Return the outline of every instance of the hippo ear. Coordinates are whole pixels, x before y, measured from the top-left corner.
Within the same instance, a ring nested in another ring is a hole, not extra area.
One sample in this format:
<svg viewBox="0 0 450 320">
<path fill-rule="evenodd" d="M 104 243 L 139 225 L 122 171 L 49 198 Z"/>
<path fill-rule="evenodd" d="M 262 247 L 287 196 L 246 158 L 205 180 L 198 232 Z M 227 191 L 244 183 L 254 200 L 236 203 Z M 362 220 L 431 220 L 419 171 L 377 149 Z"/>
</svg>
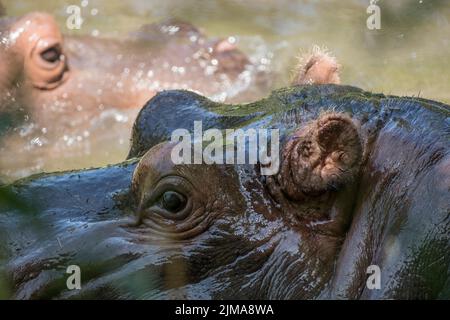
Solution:
<svg viewBox="0 0 450 320">
<path fill-rule="evenodd" d="M 282 163 L 278 178 L 281 187 L 285 193 L 293 199 L 301 199 L 307 196 L 313 196 L 321 194 L 327 191 L 336 190 L 352 180 L 359 171 L 362 155 L 362 146 L 358 129 L 349 116 L 342 113 L 331 112 L 323 114 L 316 120 L 296 131 L 290 136 L 282 152 Z"/>
<path fill-rule="evenodd" d="M 309 52 L 300 56 L 298 64 L 294 71 L 294 77 L 292 80 L 292 85 L 317 84 L 340 84 L 339 70 L 340 66 L 335 58 L 328 50 L 315 46 Z"/>
</svg>

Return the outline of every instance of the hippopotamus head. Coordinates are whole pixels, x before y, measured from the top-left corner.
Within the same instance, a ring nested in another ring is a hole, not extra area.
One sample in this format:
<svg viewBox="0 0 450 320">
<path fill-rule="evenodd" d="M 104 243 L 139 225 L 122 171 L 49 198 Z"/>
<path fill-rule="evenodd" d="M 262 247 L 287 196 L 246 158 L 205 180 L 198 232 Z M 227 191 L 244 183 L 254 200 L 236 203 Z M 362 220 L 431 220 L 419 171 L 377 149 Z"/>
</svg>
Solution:
<svg viewBox="0 0 450 320">
<path fill-rule="evenodd" d="M 115 38 L 77 34 L 86 31 L 74 31 L 72 35 L 63 36 L 53 17 L 49 14 L 36 12 L 17 18 L 0 18 L 0 133 L 0 151 L 4 154 L 14 154 L 16 157 L 4 157 L 0 159 L 1 175 L 11 180 L 35 172 L 89 166 L 113 159 L 126 152 L 130 129 L 141 106 L 160 90 L 180 88 L 190 89 L 219 100 L 232 99 L 248 99 L 265 91 L 268 84 L 268 72 L 260 70 L 253 64 L 245 53 L 238 49 L 233 38 L 221 39 L 211 38 L 189 23 L 171 19 L 162 22 L 145 25 L 137 32 Z M 65 163 L 55 159 L 62 156 L 71 160 Z M 104 146 L 114 144 L 116 148 L 106 150 Z"/>
<path fill-rule="evenodd" d="M 351 218 L 351 209 L 354 203 L 350 199 L 354 192 L 362 158 L 362 144 L 357 126 L 348 116 L 337 113 L 326 113 L 289 135 L 283 147 L 279 173 L 273 176 L 261 176 L 259 166 L 244 165 L 190 164 L 174 164 L 171 158 L 175 144 L 163 143 L 154 147 L 143 156 L 134 172 L 131 191 L 136 207 L 136 217 L 140 232 L 150 241 L 167 244 L 179 252 L 171 263 L 178 265 L 180 274 L 190 286 L 188 292 L 207 291 L 210 297 L 266 298 L 312 298 L 319 295 L 332 273 L 336 255 L 345 238 L 345 234 Z"/>
<path fill-rule="evenodd" d="M 338 86 L 305 86 L 279 90 L 266 99 L 236 108 L 214 103 L 192 92 L 172 91 L 159 94 L 143 108 L 135 124 L 131 156 L 143 154 L 141 158 L 108 168 L 39 177 L 12 185 L 10 191 L 20 197 L 35 199 L 39 214 L 34 216 L 37 226 L 30 225 L 28 217 L 8 209 L 0 216 L 7 271 L 13 297 L 22 298 L 237 298 L 309 299 L 322 298 L 448 298 L 449 238 L 449 202 L 450 160 L 447 138 L 441 134 L 448 125 L 443 115 L 448 114 L 448 106 L 430 101 L 370 94 L 354 88 Z M 280 159 L 274 174 L 262 174 L 269 162 L 213 163 L 207 157 L 196 163 L 173 161 L 181 142 L 172 141 L 170 134 L 176 123 L 160 124 L 158 114 L 172 112 L 175 106 L 180 111 L 178 127 L 190 129 L 192 117 L 203 120 L 207 128 L 223 130 L 229 128 L 267 128 L 279 130 L 279 152 L 271 153 L 271 160 Z M 65 270 L 70 264 L 81 267 L 83 283 L 80 290 L 67 290 Z M 380 285 L 374 288 L 367 285 L 367 270 L 376 265 L 381 271 Z"/>
<path fill-rule="evenodd" d="M 130 34 L 126 40 L 115 40 L 84 36 L 69 36 L 64 40 L 61 31 L 52 15 L 39 12 L 34 12 L 16 19 L 4 17 L 0 21 L 0 56 L 3 62 L 0 68 L 0 90 L 3 94 L 0 106 L 3 110 L 8 103 L 18 103 L 30 111 L 39 110 L 32 116 L 41 126 L 68 121 L 63 116 L 73 116 L 76 106 L 80 105 L 84 113 L 89 113 L 93 116 L 106 107 L 121 109 L 138 108 L 158 91 L 164 89 L 183 87 L 198 91 L 209 96 L 220 95 L 227 92 L 227 96 L 235 96 L 239 90 L 232 86 L 239 81 L 240 75 L 252 65 L 247 56 L 232 43 L 226 39 L 210 39 L 201 31 L 188 23 L 172 19 L 159 23 L 145 25 L 137 32 Z M 56 122 L 48 111 L 57 110 L 61 116 Z M 41 114 L 41 109 L 46 109 L 46 117 Z M 102 60 L 94 59 L 100 55 L 104 56 Z M 77 99 L 82 93 L 83 99 Z M 194 76 L 200 80 L 193 81 Z"/>
<path fill-rule="evenodd" d="M 9 20 L 4 18 L 1 34 L 3 40 L 0 49 L 1 60 L 4 62 L 0 68 L 0 88 L 3 92 L 14 87 L 22 88 L 22 90 L 50 90 L 60 85 L 67 79 L 69 70 L 67 58 L 64 51 L 63 37 L 54 19 L 50 14 L 36 12 L 24 16 L 16 20 Z"/>
<path fill-rule="evenodd" d="M 148 242 L 165 243 L 179 252 L 170 259 L 165 256 L 159 265 L 170 264 L 187 285 L 171 287 L 168 292 L 182 297 L 245 298 L 434 298 L 448 296 L 449 245 L 450 173 L 450 153 L 446 141 L 439 132 L 449 126 L 445 123 L 448 107 L 430 101 L 367 95 L 352 88 L 331 86 L 307 87 L 279 91 L 263 101 L 230 110 L 191 93 L 178 91 L 162 93 L 148 103 L 136 120 L 130 156 L 141 155 L 146 148 L 168 138 L 177 125 L 192 130 L 192 119 L 202 119 L 208 128 L 276 128 L 280 130 L 279 169 L 273 175 L 262 175 L 263 164 L 219 164 L 203 159 L 202 163 L 174 163 L 173 155 L 179 153 L 178 142 L 162 142 L 144 153 L 133 174 L 131 195 L 137 227 Z M 181 121 L 174 123 L 162 118 L 164 126 L 158 121 L 164 107 L 166 111 L 177 107 Z M 366 283 L 370 273 L 375 269 L 381 272 L 380 286 L 375 288 Z M 145 126 L 158 129 L 149 133 Z"/>
</svg>

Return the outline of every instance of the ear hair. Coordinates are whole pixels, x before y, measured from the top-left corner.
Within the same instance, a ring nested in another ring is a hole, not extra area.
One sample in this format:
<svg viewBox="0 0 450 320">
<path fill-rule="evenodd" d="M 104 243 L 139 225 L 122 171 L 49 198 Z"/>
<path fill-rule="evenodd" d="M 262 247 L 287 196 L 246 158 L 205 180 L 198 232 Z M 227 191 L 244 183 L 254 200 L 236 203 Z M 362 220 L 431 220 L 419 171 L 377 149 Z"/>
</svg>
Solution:
<svg viewBox="0 0 450 320">
<path fill-rule="evenodd" d="M 339 84 L 340 82 L 339 71 L 341 67 L 335 58 L 328 49 L 319 47 L 320 46 L 315 45 L 308 52 L 301 54 L 298 58 L 298 62 L 293 72 L 293 76 L 291 82 L 293 85 L 316 84 Z"/>
</svg>

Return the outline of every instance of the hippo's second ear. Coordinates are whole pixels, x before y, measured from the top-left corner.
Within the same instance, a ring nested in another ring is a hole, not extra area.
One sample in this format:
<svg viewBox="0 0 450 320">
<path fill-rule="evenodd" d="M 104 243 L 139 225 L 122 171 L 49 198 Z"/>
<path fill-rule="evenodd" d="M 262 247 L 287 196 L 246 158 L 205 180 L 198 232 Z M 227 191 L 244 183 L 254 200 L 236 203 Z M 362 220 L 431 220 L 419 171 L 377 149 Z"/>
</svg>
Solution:
<svg viewBox="0 0 450 320">
<path fill-rule="evenodd" d="M 316 84 L 340 84 L 340 79 L 339 72 L 340 66 L 335 58 L 328 50 L 315 46 L 314 46 L 310 52 L 302 55 L 299 59 L 292 82 L 293 85 Z"/>
<path fill-rule="evenodd" d="M 282 161 L 278 179 L 281 188 L 291 199 L 302 199 L 306 196 L 315 196 L 327 191 L 336 190 L 354 178 L 359 171 L 362 155 L 362 146 L 357 126 L 353 122 L 350 117 L 344 114 L 332 112 L 321 115 L 318 120 L 313 121 L 290 136 L 282 152 Z"/>
</svg>

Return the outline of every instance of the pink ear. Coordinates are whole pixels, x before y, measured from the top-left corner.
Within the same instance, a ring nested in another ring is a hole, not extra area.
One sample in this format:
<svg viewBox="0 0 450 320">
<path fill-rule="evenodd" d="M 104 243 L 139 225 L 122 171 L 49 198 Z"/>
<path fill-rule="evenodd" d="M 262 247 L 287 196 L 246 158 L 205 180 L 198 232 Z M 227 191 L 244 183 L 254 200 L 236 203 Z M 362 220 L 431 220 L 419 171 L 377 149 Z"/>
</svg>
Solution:
<svg viewBox="0 0 450 320">
<path fill-rule="evenodd" d="M 340 84 L 339 70 L 340 66 L 337 62 L 336 58 L 331 55 L 327 50 L 321 49 L 316 45 L 310 52 L 301 57 L 295 71 L 295 75 L 292 83 L 293 85 L 310 84 Z"/>
<path fill-rule="evenodd" d="M 281 169 L 277 178 L 283 191 L 293 199 L 301 199 L 307 196 L 313 196 L 328 191 L 339 189 L 357 175 L 362 157 L 362 145 L 357 127 L 347 115 L 332 112 L 321 115 L 318 120 L 312 122 L 295 132 L 289 139 L 283 150 Z"/>
</svg>

